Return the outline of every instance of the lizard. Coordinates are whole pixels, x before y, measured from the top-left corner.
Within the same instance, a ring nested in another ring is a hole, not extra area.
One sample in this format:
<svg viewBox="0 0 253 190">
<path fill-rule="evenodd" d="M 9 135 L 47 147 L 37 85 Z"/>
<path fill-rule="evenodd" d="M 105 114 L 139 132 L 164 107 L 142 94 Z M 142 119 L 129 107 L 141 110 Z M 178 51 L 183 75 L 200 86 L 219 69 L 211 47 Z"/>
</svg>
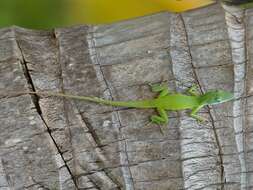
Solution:
<svg viewBox="0 0 253 190">
<path fill-rule="evenodd" d="M 151 86 L 151 91 L 159 93 L 157 97 L 153 99 L 148 99 L 128 101 L 118 101 L 108 100 L 96 97 L 81 96 L 61 93 L 41 92 L 28 92 L 26 93 L 31 94 L 53 96 L 75 99 L 93 102 L 112 106 L 116 106 L 132 108 L 156 109 L 159 115 L 152 115 L 150 118 L 151 123 L 154 123 L 160 125 L 164 125 L 168 124 L 169 120 L 168 116 L 167 111 L 177 111 L 189 109 L 191 110 L 189 116 L 201 122 L 207 120 L 196 113 L 202 108 L 207 105 L 211 105 L 223 103 L 231 100 L 234 98 L 232 93 L 222 90 L 212 90 L 208 91 L 202 95 L 197 92 L 197 87 L 198 86 L 194 85 L 186 91 L 188 94 L 179 93 L 175 93 L 171 92 L 167 86 L 163 84 L 156 84 Z"/>
</svg>

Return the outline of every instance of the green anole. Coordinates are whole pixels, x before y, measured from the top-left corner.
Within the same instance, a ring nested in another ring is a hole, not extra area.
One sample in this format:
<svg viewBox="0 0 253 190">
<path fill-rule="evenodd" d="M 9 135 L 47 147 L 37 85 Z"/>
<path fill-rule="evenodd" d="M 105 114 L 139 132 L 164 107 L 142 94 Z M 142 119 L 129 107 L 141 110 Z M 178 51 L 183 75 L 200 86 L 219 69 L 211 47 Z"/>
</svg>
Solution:
<svg viewBox="0 0 253 190">
<path fill-rule="evenodd" d="M 205 119 L 196 114 L 200 109 L 206 105 L 212 105 L 221 103 L 226 102 L 233 99 L 233 94 L 229 92 L 221 90 L 215 90 L 209 91 L 202 95 L 198 94 L 195 86 L 193 86 L 187 91 L 188 95 L 183 94 L 179 93 L 174 93 L 170 92 L 166 85 L 159 84 L 157 85 L 151 85 L 152 92 L 159 92 L 158 97 L 153 99 L 140 100 L 128 101 L 114 101 L 102 99 L 103 98 L 72 95 L 60 93 L 42 92 L 25 92 L 31 94 L 43 95 L 52 96 L 62 97 L 81 100 L 99 103 L 114 106 L 126 107 L 135 108 L 145 108 L 149 109 L 152 108 L 156 109 L 159 115 L 152 115 L 150 118 L 151 122 L 156 124 L 161 125 L 167 124 L 169 120 L 168 118 L 167 111 L 178 111 L 187 109 L 191 109 L 190 116 L 195 119 L 199 121 L 204 121 Z"/>
</svg>

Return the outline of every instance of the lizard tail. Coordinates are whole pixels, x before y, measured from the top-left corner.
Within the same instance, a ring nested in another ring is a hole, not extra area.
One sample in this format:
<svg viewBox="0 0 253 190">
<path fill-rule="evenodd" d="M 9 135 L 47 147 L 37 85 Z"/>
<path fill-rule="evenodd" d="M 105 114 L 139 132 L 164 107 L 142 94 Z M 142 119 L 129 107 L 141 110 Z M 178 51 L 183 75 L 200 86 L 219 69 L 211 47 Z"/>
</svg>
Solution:
<svg viewBox="0 0 253 190">
<path fill-rule="evenodd" d="M 96 97 L 79 96 L 75 95 L 66 94 L 60 93 L 42 92 L 26 92 L 29 94 L 34 94 L 50 96 L 64 97 L 64 98 L 81 100 L 93 102 L 99 103 L 107 105 L 124 107 L 141 108 L 154 108 L 154 107 L 150 102 L 152 101 L 148 100 L 144 100 L 128 101 L 113 101 L 100 98 Z"/>
</svg>

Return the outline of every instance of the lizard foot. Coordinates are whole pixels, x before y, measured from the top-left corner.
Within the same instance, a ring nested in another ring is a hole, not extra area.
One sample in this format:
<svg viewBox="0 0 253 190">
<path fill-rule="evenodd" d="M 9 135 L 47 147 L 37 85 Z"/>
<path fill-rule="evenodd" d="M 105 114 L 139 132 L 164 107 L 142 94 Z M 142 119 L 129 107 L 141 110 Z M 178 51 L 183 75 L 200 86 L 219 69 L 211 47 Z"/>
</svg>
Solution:
<svg viewBox="0 0 253 190">
<path fill-rule="evenodd" d="M 193 96 L 199 96 L 200 95 L 197 89 L 198 89 L 198 86 L 195 84 L 187 90 L 187 93 Z"/>
<path fill-rule="evenodd" d="M 209 122 L 208 119 L 207 119 L 203 117 L 198 116 L 197 118 L 195 117 L 194 117 L 196 120 L 198 124 L 207 124 Z"/>
<path fill-rule="evenodd" d="M 163 125 L 168 123 L 164 120 L 165 119 L 161 117 L 156 115 L 152 115 L 154 116 L 151 116 L 150 121 L 151 119 L 151 122 L 158 125 Z"/>
<path fill-rule="evenodd" d="M 150 88 L 151 86 L 151 91 L 154 92 L 160 92 L 164 90 L 168 90 L 168 88 L 166 84 L 149 84 Z"/>
<path fill-rule="evenodd" d="M 200 124 L 206 124 L 210 121 L 207 119 L 202 117 L 201 120 L 198 120 L 196 121 Z"/>
</svg>

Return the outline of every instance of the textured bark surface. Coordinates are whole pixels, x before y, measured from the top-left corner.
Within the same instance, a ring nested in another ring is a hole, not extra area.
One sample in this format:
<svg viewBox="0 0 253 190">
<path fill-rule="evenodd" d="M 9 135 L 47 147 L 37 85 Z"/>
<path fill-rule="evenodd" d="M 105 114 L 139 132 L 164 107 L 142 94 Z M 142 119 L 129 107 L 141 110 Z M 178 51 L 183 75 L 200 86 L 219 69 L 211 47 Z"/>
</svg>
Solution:
<svg viewBox="0 0 253 190">
<path fill-rule="evenodd" d="M 163 128 L 163 135 L 157 125 L 149 124 L 149 117 L 156 110 L 145 110 L 114 108 L 96 104 L 53 97 L 21 95 L 0 96 L 0 190 L 34 189 L 69 190 L 73 189 L 108 190 L 118 189 L 135 190 L 178 190 L 182 189 L 193 190 L 253 190 L 253 96 L 253 16 L 253 10 L 244 11 L 217 5 L 181 14 L 162 13 L 110 25 L 92 26 L 83 26 L 59 29 L 51 31 L 37 31 L 14 27 L 0 30 L 0 92 L 33 90 L 38 91 L 49 91 L 124 100 L 148 98 L 156 96 L 150 90 L 148 84 L 166 81 L 171 90 L 183 91 L 193 84 L 198 84 L 200 92 L 219 88 L 235 92 L 236 101 L 203 109 L 201 114 L 209 119 L 208 123 L 200 124 L 187 116 L 187 112 L 169 113 L 170 118 L 169 125 Z"/>
</svg>

